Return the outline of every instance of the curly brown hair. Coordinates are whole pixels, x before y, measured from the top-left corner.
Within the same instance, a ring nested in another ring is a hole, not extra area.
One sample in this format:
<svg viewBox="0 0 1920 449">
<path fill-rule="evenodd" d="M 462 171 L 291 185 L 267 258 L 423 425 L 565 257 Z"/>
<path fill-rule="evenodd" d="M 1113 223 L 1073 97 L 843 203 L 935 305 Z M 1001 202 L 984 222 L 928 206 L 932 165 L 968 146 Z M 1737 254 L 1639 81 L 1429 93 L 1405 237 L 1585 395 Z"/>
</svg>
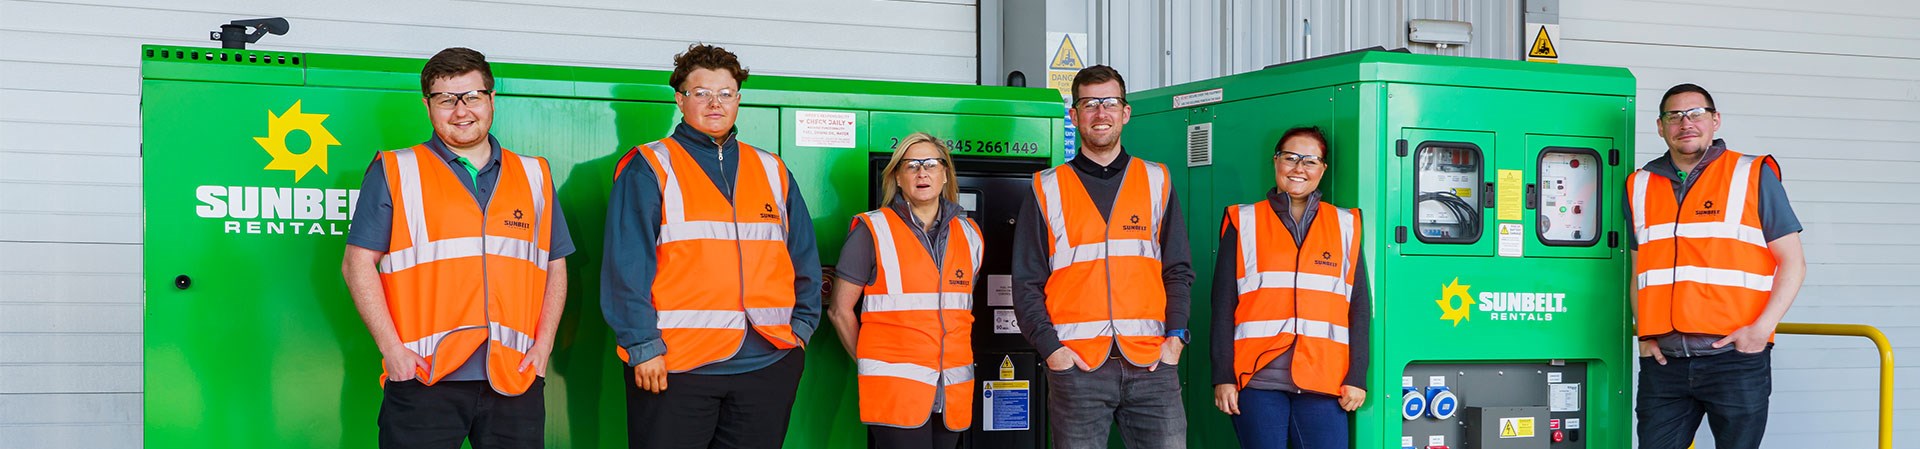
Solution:
<svg viewBox="0 0 1920 449">
<path fill-rule="evenodd" d="M 688 50 L 674 56 L 674 68 L 670 76 L 669 85 L 676 90 L 680 90 L 692 71 L 698 69 L 725 70 L 731 73 L 737 84 L 743 85 L 749 75 L 748 70 L 741 66 L 735 54 L 720 47 L 702 43 L 689 44 Z"/>
<path fill-rule="evenodd" d="M 423 96 L 431 94 L 431 86 L 434 81 L 453 78 L 476 71 L 483 77 L 485 89 L 492 90 L 495 84 L 490 65 L 482 53 L 465 47 L 452 47 L 441 51 L 429 59 L 421 70 L 420 83 Z"/>
</svg>

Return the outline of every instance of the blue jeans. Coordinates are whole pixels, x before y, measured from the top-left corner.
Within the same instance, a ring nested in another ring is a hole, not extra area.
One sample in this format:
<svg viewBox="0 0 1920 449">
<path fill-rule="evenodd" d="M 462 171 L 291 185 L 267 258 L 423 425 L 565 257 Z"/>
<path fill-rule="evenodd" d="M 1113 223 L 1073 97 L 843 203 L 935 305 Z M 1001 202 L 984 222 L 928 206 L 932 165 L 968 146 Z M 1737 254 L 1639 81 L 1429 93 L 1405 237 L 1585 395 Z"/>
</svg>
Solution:
<svg viewBox="0 0 1920 449">
<path fill-rule="evenodd" d="M 1314 393 L 1296 393 L 1247 388 L 1239 392 L 1238 403 L 1241 414 L 1231 416 L 1242 449 L 1288 449 L 1290 440 L 1297 449 L 1347 449 L 1350 443 L 1348 414 L 1339 407 L 1338 398 Z"/>
<path fill-rule="evenodd" d="M 1708 356 L 1668 358 L 1666 365 L 1660 365 L 1650 357 L 1641 357 L 1636 410 L 1639 447 L 1643 449 L 1680 449 L 1689 447 L 1704 417 L 1712 430 L 1715 447 L 1723 449 L 1751 449 L 1759 447 L 1765 431 L 1771 387 L 1771 346 L 1759 353 L 1747 354 L 1734 351 Z"/>
<path fill-rule="evenodd" d="M 1063 372 L 1048 371 L 1049 390 L 1047 397 L 1052 447 L 1062 449 L 1103 449 L 1107 447 L 1109 431 L 1117 423 L 1127 449 L 1186 448 L 1186 416 L 1181 401 L 1177 366 L 1161 364 L 1156 371 L 1131 365 L 1125 359 L 1109 359 L 1099 368 L 1089 373 L 1070 368 Z"/>
</svg>

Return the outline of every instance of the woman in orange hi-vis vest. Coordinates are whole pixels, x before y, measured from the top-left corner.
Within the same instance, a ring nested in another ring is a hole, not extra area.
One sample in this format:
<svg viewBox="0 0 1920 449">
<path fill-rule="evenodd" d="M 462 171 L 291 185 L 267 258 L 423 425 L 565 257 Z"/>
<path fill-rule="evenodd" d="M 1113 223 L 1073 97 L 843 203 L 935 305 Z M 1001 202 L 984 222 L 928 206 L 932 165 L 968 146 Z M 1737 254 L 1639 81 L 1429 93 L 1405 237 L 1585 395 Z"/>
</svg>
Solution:
<svg viewBox="0 0 1920 449">
<path fill-rule="evenodd" d="M 1277 187 L 1269 192 L 1266 201 L 1229 207 L 1223 220 L 1213 294 L 1213 360 L 1216 407 L 1231 415 L 1242 448 L 1287 448 L 1290 437 L 1300 439 L 1298 447 L 1344 448 L 1349 445 L 1348 415 L 1363 403 L 1368 344 L 1369 297 L 1365 265 L 1361 258 L 1361 211 L 1337 207 L 1322 201 L 1318 187 L 1329 166 L 1327 137 L 1315 126 L 1285 131 L 1273 155 Z"/>
<path fill-rule="evenodd" d="M 884 207 L 854 217 L 851 231 L 841 253 L 829 315 L 843 344 L 856 357 L 861 420 L 869 426 L 876 448 L 957 448 L 961 433 L 970 427 L 973 414 L 972 292 L 983 251 L 980 230 L 958 204 L 953 162 L 947 148 L 931 135 L 916 132 L 901 141 L 884 171 L 891 178 L 883 181 Z"/>
</svg>

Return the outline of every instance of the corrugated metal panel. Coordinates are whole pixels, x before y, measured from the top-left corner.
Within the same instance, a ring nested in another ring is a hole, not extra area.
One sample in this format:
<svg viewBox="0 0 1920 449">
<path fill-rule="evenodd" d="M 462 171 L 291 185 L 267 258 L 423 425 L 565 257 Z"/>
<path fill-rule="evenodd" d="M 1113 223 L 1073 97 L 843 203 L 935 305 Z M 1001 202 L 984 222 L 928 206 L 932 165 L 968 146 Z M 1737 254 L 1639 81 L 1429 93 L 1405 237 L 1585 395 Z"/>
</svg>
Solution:
<svg viewBox="0 0 1920 449">
<path fill-rule="evenodd" d="M 1102 61 L 1114 66 L 1128 77 L 1130 90 L 1140 90 L 1256 70 L 1275 64 L 1367 47 L 1408 48 L 1413 52 L 1516 60 L 1521 54 L 1522 11 L 1519 0 L 1406 0 L 1384 1 L 1329 0 L 1216 0 L 1187 2 L 1167 0 L 1130 0 L 1093 3 L 1112 12 L 1095 18 L 1097 27 L 1112 30 L 1095 38 L 1102 44 L 1113 43 Z M 1455 20 L 1473 23 L 1472 44 L 1441 49 L 1429 44 L 1414 44 L 1407 41 L 1408 21 L 1415 19 Z"/>
<path fill-rule="evenodd" d="M 0 264 L 0 435 L 7 435 L 3 447 L 136 447 L 140 446 L 142 290 L 140 259 L 142 235 L 138 44 L 218 47 L 204 37 L 219 24 L 242 18 L 285 16 L 293 22 L 290 35 L 266 37 L 257 49 L 420 57 L 447 46 L 469 46 L 485 52 L 495 61 L 663 69 L 691 41 L 704 40 L 735 50 L 754 73 L 972 84 L 977 74 L 975 0 L 873 0 L 650 2 L 602 0 L 274 2 L 270 5 L 240 0 L 164 3 L 133 0 L 54 2 L 0 0 L 0 102 Z"/>
<path fill-rule="evenodd" d="M 1786 186 L 1806 230 L 1803 238 L 1810 274 L 1786 320 L 1800 322 L 1865 323 L 1881 328 L 1895 345 L 1896 378 L 1911 379 L 1920 372 L 1920 309 L 1912 306 L 1920 294 L 1920 192 L 1914 173 L 1920 172 L 1920 4 L 1897 1 L 1811 3 L 1782 0 L 1661 2 L 1611 0 L 1562 3 L 1562 40 L 1557 47 L 1564 62 L 1629 67 L 1639 81 L 1637 159 L 1641 164 L 1662 154 L 1665 146 L 1655 133 L 1653 117 L 1661 95 L 1672 85 L 1690 81 L 1711 90 L 1724 119 L 1719 135 L 1740 151 L 1774 154 L 1781 162 Z M 1863 338 L 1780 336 L 1775 353 L 1774 391 L 1765 448 L 1874 447 L 1878 356 Z M 1920 409 L 1898 407 L 1894 421 L 1897 436 L 1920 431 Z M 1904 381 L 1898 396 L 1911 397 L 1920 391 Z M 1895 439 L 1895 448 L 1920 448 L 1913 439 Z M 1701 448 L 1714 447 L 1705 428 L 1699 438 Z"/>
</svg>

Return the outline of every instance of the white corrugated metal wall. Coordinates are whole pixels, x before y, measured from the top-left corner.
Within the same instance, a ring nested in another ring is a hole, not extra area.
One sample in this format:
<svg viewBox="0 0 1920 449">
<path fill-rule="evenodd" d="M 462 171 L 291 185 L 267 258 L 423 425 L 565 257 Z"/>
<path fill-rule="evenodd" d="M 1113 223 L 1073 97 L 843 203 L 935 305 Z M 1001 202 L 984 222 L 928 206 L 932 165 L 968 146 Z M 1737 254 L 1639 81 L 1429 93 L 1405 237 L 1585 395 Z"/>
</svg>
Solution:
<svg viewBox="0 0 1920 449">
<path fill-rule="evenodd" d="M 233 19 L 285 16 L 293 23 L 290 35 L 266 37 L 255 49 L 423 57 L 446 46 L 470 46 L 497 61 L 664 69 L 690 41 L 703 40 L 735 50 L 754 73 L 972 84 L 977 66 L 975 1 L 814 0 L 805 2 L 765 0 L 711 0 L 695 2 L 636 2 L 611 0 L 393 1 L 266 2 L 234 0 L 182 2 L 103 0 L 65 2 L 0 0 L 0 448 L 120 448 L 141 446 L 142 228 L 138 46 L 145 43 L 218 47 L 204 38 L 219 25 Z"/>
<path fill-rule="evenodd" d="M 1093 63 L 1112 65 L 1126 76 L 1131 90 L 1140 90 L 1261 69 L 1268 65 L 1368 47 L 1405 48 L 1417 53 L 1499 58 L 1518 58 L 1522 12 L 1519 0 L 1402 0 L 1380 1 L 1332 0 L 1129 0 L 1115 1 L 1087 0 L 1094 23 L 1090 26 L 1098 53 L 1089 57 Z M 1415 18 L 1472 22 L 1473 44 L 1443 48 L 1407 41 L 1407 22 Z"/>
<path fill-rule="evenodd" d="M 1909 401 L 1895 408 L 1895 448 L 1920 448 L 1920 407 L 1911 402 L 1920 396 L 1920 176 L 1920 64 L 1920 3 L 1902 0 L 1807 2 L 1787 0 L 1561 1 L 1562 42 L 1557 48 L 1564 62 L 1631 67 L 1639 83 L 1637 159 L 1642 165 L 1665 150 L 1651 123 L 1661 95 L 1673 84 L 1692 82 L 1710 89 L 1724 118 L 1720 135 L 1737 151 L 1774 154 L 1780 161 L 1787 189 L 1806 231 L 1802 236 L 1809 265 L 1808 279 L 1786 320 L 1796 322 L 1865 323 L 1885 331 L 1896 351 L 1897 397 Z M 1864 338 L 1781 336 L 1777 340 L 1773 399 L 1765 448 L 1875 448 L 1878 355 Z M 1714 447 L 1704 431 L 1698 447 Z"/>
</svg>

